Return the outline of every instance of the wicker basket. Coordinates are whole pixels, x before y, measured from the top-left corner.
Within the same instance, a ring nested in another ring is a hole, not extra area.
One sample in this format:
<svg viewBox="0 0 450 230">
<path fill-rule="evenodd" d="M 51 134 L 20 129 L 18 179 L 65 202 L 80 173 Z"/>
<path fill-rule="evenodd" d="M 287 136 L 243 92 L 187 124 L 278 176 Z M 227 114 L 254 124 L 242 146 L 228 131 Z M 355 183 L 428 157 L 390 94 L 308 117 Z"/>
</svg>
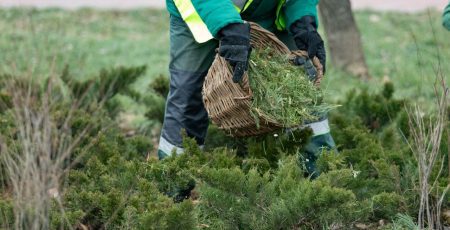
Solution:
<svg viewBox="0 0 450 230">
<path fill-rule="evenodd" d="M 205 107 L 213 123 L 223 130 L 229 135 L 236 137 L 254 136 L 270 132 L 283 127 L 281 124 L 262 113 L 258 114 L 258 118 L 256 118 L 250 113 L 251 108 L 252 92 L 249 86 L 248 77 L 246 73 L 240 85 L 232 82 L 232 70 L 226 60 L 218 55 L 216 57 L 206 77 L 203 88 L 203 99 Z M 269 46 L 277 52 L 284 55 L 295 56 L 307 56 L 307 52 L 299 51 L 291 52 L 274 34 L 264 29 L 255 23 L 250 22 L 251 28 L 251 45 L 253 49 L 258 49 L 265 48 Z M 316 67 L 317 71 L 317 79 L 321 79 L 323 75 L 322 68 L 318 59 L 314 58 L 313 63 Z"/>
</svg>

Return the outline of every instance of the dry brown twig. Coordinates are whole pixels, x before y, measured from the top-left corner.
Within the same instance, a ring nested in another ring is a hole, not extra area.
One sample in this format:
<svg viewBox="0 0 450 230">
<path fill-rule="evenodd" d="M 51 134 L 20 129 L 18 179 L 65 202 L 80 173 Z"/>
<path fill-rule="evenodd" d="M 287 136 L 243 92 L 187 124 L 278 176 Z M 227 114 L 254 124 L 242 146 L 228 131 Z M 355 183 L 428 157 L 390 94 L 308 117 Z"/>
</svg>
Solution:
<svg viewBox="0 0 450 230">
<path fill-rule="evenodd" d="M 431 229 L 442 229 L 441 216 L 442 205 L 445 197 L 450 188 L 450 182 L 439 195 L 438 184 L 438 180 L 443 173 L 445 155 L 440 150 L 442 138 L 448 122 L 447 117 L 447 111 L 449 91 L 441 65 L 441 60 L 438 47 L 436 47 L 438 64 L 435 70 L 435 81 L 434 85 L 435 99 L 434 103 L 436 107 L 433 118 L 425 118 L 422 111 L 419 106 L 406 109 L 408 114 L 409 121 L 409 125 L 411 132 L 411 139 L 408 143 L 416 159 L 419 172 L 419 184 L 420 202 L 418 218 L 418 225 L 419 229 L 423 229 L 427 226 Z M 432 172 L 437 169 L 438 171 L 437 175 L 432 178 Z M 435 32 L 432 25 L 431 27 L 436 41 Z M 417 54 L 420 61 L 419 50 Z M 449 165 L 449 174 L 450 172 L 450 163 Z M 439 161 L 440 165 L 436 165 Z M 433 192 L 436 192 L 433 197 Z"/>
<path fill-rule="evenodd" d="M 11 97 L 13 106 L 11 112 L 14 118 L 14 127 L 18 128 L 16 134 L 0 134 L 0 161 L 6 172 L 6 179 L 10 190 L 13 203 L 14 229 L 50 229 L 50 213 L 52 203 L 56 203 L 65 218 L 61 196 L 65 189 L 60 185 L 72 166 L 78 163 L 88 149 L 92 147 L 96 140 L 92 138 L 75 158 L 72 153 L 85 140 L 88 134 L 93 129 L 92 125 L 87 125 L 77 134 L 71 133 L 71 124 L 75 115 L 75 111 L 83 107 L 79 102 L 84 100 L 87 93 L 82 94 L 81 98 L 74 98 L 67 113 L 62 121 L 57 118 L 55 112 L 60 104 L 61 98 L 54 92 L 55 88 L 53 84 L 56 80 L 55 74 L 48 80 L 45 91 L 39 88 L 32 77 L 19 78 L 10 76 L 2 80 L 8 93 Z M 97 104 L 98 112 L 104 106 L 107 95 L 103 95 Z M 12 142 L 6 142 L 6 135 L 15 135 Z M 113 90 L 109 87 L 107 93 Z M 96 116 L 96 111 L 91 115 Z"/>
</svg>

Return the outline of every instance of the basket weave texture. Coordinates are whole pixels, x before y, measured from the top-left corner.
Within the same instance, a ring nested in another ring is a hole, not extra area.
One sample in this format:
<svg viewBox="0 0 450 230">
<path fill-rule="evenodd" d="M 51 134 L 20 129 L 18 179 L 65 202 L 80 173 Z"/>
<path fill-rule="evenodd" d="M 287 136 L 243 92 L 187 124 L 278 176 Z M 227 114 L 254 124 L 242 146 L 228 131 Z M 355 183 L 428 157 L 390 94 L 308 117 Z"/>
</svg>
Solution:
<svg viewBox="0 0 450 230">
<path fill-rule="evenodd" d="M 263 113 L 255 114 L 251 114 L 252 92 L 249 85 L 249 79 L 246 72 L 240 84 L 233 83 L 232 78 L 233 73 L 231 67 L 225 59 L 217 54 L 214 61 L 210 68 L 203 85 L 203 97 L 204 105 L 212 122 L 231 136 L 238 137 L 255 136 L 274 131 L 283 127 L 283 125 L 276 121 L 271 119 Z M 292 58 L 296 56 L 300 56 L 307 57 L 307 53 L 303 51 L 290 51 L 288 47 L 277 38 L 274 34 L 266 30 L 255 23 L 249 22 L 251 27 L 251 45 L 253 49 L 265 49 L 270 46 L 276 52 L 282 55 L 287 55 Z M 316 84 L 318 84 L 323 75 L 322 67 L 318 59 L 314 57 L 313 63 L 317 70 Z"/>
</svg>

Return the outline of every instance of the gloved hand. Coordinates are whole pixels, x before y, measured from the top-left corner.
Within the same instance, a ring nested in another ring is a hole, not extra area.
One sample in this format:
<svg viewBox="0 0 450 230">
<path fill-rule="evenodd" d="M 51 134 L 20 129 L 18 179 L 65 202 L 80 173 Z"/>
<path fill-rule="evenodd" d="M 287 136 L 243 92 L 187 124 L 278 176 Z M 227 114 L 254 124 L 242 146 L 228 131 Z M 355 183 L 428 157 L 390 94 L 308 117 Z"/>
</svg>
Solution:
<svg viewBox="0 0 450 230">
<path fill-rule="evenodd" d="M 243 75 L 248 68 L 248 62 L 251 51 L 250 40 L 250 25 L 246 23 L 233 23 L 226 26 L 219 31 L 218 36 L 220 41 L 219 50 L 219 55 L 225 58 L 233 68 L 233 83 L 239 83 L 242 79 Z"/>
<path fill-rule="evenodd" d="M 323 72 L 325 73 L 326 56 L 326 52 L 324 47 L 324 43 L 320 35 L 317 31 L 317 24 L 314 16 L 303 16 L 302 18 L 296 21 L 292 24 L 290 29 L 294 36 L 295 42 L 298 49 L 302 50 L 307 51 L 310 59 L 312 59 L 315 55 L 319 59 L 323 67 Z"/>
<path fill-rule="evenodd" d="M 302 67 L 307 75 L 310 81 L 315 82 L 316 82 L 317 78 L 317 71 L 311 60 L 303 56 L 296 56 L 292 61 L 294 65 L 296 65 Z"/>
</svg>

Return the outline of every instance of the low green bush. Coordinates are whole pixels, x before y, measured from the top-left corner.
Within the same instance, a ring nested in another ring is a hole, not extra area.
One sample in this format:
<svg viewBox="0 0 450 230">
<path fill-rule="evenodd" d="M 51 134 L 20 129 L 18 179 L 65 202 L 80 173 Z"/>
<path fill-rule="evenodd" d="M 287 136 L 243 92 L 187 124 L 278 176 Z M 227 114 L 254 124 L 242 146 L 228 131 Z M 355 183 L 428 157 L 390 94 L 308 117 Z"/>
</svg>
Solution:
<svg viewBox="0 0 450 230">
<path fill-rule="evenodd" d="M 364 91 L 360 93 L 354 92 L 342 106 L 330 115 L 332 130 L 339 151 L 323 151 L 317 162 L 321 174 L 315 181 L 305 177 L 303 149 L 311 137 L 311 130 L 285 130 L 259 137 L 238 140 L 225 136 L 213 126 L 210 127 L 206 150 L 201 150 L 193 139 L 185 138 L 184 145 L 185 153 L 159 161 L 147 156 L 153 147 L 149 137 L 139 135 L 128 137 L 121 132 L 109 107 L 93 107 L 98 104 L 96 93 L 92 90 L 86 98 L 91 98 L 75 110 L 69 110 L 72 99 L 55 104 L 52 113 L 56 124 L 61 125 L 70 112 L 73 118 L 67 125 L 71 135 L 84 134 L 66 165 L 70 166 L 61 181 L 59 195 L 54 198 L 50 215 L 52 229 L 68 229 L 86 226 L 93 229 L 193 229 L 200 228 L 223 229 L 318 229 L 329 228 L 351 229 L 355 223 L 369 223 L 384 219 L 389 221 L 399 213 L 415 217 L 418 204 L 418 194 L 415 186 L 418 180 L 415 160 L 399 128 L 404 125 L 403 105 L 408 102 L 393 99 L 391 86 L 387 85 L 383 93 L 371 95 Z M 0 187 L 3 194 L 0 198 L 1 227 L 12 228 L 14 221 L 14 208 L 8 195 L 8 179 L 6 174 Z M 16 131 L 10 107 L 0 114 L 0 119 L 3 142 L 13 143 Z M 107 72 L 110 77 L 125 71 L 118 69 Z M 161 86 L 155 87 L 160 93 L 168 89 Z M 163 96 L 154 94 L 158 98 L 163 101 Z"/>
<path fill-rule="evenodd" d="M 392 220 L 392 218 L 396 216 L 396 214 L 405 212 L 405 202 L 404 198 L 400 195 L 396 193 L 389 193 L 383 192 L 381 193 L 376 195 L 372 197 L 372 209 L 374 213 L 375 216 L 388 220 Z"/>
<path fill-rule="evenodd" d="M 146 118 L 157 123 L 162 124 L 164 120 L 165 104 L 166 97 L 168 96 L 169 90 L 169 81 L 167 77 L 161 75 L 157 77 L 150 83 L 149 88 L 152 93 L 145 96 L 142 101 L 148 108 L 145 114 Z"/>
<path fill-rule="evenodd" d="M 283 159 L 280 163 L 278 170 L 273 174 L 267 172 L 263 174 L 254 169 L 246 172 L 239 168 L 227 169 L 207 169 L 202 176 L 202 182 L 199 186 L 200 200 L 198 207 L 199 222 L 215 228 L 266 229 L 318 229 L 323 226 L 330 225 L 350 226 L 353 222 L 363 220 L 369 209 L 364 210 L 356 198 L 352 191 L 326 184 L 319 180 L 311 181 L 304 177 L 295 156 L 291 156 Z"/>
<path fill-rule="evenodd" d="M 1 199 L 0 200 L 0 228 L 5 229 L 9 228 L 13 226 L 14 226 L 14 215 L 13 213 L 14 211 L 12 203 L 11 204 L 12 201 L 8 199 L 3 198 Z"/>
</svg>

